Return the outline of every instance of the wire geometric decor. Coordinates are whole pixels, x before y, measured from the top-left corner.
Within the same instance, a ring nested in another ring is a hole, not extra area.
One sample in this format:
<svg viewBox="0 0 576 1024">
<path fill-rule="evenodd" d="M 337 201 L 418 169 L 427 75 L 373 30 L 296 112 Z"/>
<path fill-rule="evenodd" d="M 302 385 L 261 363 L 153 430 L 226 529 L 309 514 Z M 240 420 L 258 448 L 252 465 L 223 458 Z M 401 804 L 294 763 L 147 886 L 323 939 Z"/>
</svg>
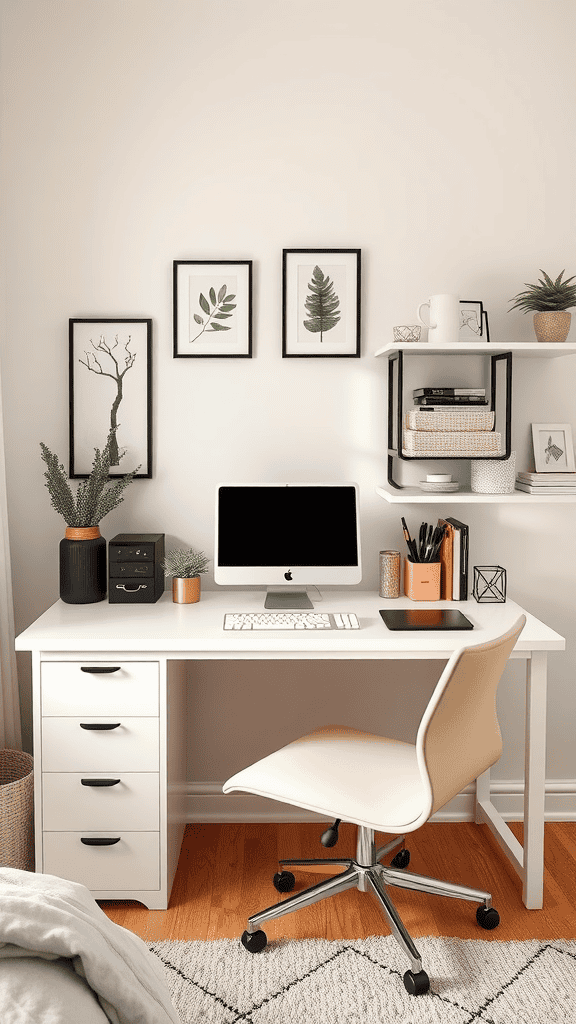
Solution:
<svg viewBox="0 0 576 1024">
<path fill-rule="evenodd" d="M 506 600 L 506 570 L 499 566 L 474 566 L 473 596 L 478 603 L 504 603 Z"/>
</svg>

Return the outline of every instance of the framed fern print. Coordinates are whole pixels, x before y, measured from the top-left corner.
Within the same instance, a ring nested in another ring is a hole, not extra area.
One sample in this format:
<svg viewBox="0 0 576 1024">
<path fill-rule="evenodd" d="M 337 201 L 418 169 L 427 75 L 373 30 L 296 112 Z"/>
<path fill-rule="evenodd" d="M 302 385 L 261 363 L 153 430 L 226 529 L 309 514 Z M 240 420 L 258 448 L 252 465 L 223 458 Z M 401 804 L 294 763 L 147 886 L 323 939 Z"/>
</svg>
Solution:
<svg viewBox="0 0 576 1024">
<path fill-rule="evenodd" d="M 360 305 L 361 249 L 283 249 L 283 324 L 282 357 L 360 357 Z"/>
<path fill-rule="evenodd" d="M 173 263 L 173 309 L 174 357 L 197 358 L 207 357 L 250 358 L 252 354 L 252 260 L 197 260 L 177 261 Z"/>
</svg>

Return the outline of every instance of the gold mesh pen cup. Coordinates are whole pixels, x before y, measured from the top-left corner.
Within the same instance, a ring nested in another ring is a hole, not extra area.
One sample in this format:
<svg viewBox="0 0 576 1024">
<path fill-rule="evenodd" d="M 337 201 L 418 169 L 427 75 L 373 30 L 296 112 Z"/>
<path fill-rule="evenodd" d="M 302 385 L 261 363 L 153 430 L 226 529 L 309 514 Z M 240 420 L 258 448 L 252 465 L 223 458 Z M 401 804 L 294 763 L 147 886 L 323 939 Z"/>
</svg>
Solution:
<svg viewBox="0 0 576 1024">
<path fill-rule="evenodd" d="M 386 599 L 393 599 L 400 597 L 400 551 L 384 550 L 379 552 L 379 596 Z"/>
</svg>

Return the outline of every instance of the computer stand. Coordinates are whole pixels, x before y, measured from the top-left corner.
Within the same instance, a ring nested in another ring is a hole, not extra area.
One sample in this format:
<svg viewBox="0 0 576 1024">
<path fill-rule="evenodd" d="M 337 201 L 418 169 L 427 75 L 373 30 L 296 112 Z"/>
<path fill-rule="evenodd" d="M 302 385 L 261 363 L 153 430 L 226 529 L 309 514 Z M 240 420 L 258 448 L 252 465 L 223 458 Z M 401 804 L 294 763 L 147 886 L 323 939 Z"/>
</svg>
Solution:
<svg viewBox="0 0 576 1024">
<path fill-rule="evenodd" d="M 301 591 L 295 590 L 291 588 L 267 589 L 264 607 L 268 609 L 285 610 L 312 610 L 314 606 L 305 590 Z"/>
</svg>

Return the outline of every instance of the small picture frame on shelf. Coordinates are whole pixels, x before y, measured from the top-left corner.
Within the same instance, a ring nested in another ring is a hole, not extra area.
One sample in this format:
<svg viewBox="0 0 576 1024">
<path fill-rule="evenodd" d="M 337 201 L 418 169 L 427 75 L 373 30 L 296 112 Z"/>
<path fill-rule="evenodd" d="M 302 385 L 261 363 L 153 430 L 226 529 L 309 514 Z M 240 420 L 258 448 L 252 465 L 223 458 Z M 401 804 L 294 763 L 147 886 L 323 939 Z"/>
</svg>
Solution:
<svg viewBox="0 0 576 1024">
<path fill-rule="evenodd" d="M 545 473 L 575 472 L 575 464 L 571 425 L 566 423 L 531 423 L 535 468 L 536 472 Z"/>
<path fill-rule="evenodd" d="M 460 300 L 460 318 L 459 341 L 466 342 L 489 341 L 488 322 L 488 317 L 481 300 Z"/>
<path fill-rule="evenodd" d="M 360 295 L 361 249 L 283 249 L 283 300 L 282 357 L 360 357 Z"/>
<path fill-rule="evenodd" d="M 252 260 L 174 260 L 173 265 L 173 326 L 174 358 L 252 358 Z"/>
</svg>

